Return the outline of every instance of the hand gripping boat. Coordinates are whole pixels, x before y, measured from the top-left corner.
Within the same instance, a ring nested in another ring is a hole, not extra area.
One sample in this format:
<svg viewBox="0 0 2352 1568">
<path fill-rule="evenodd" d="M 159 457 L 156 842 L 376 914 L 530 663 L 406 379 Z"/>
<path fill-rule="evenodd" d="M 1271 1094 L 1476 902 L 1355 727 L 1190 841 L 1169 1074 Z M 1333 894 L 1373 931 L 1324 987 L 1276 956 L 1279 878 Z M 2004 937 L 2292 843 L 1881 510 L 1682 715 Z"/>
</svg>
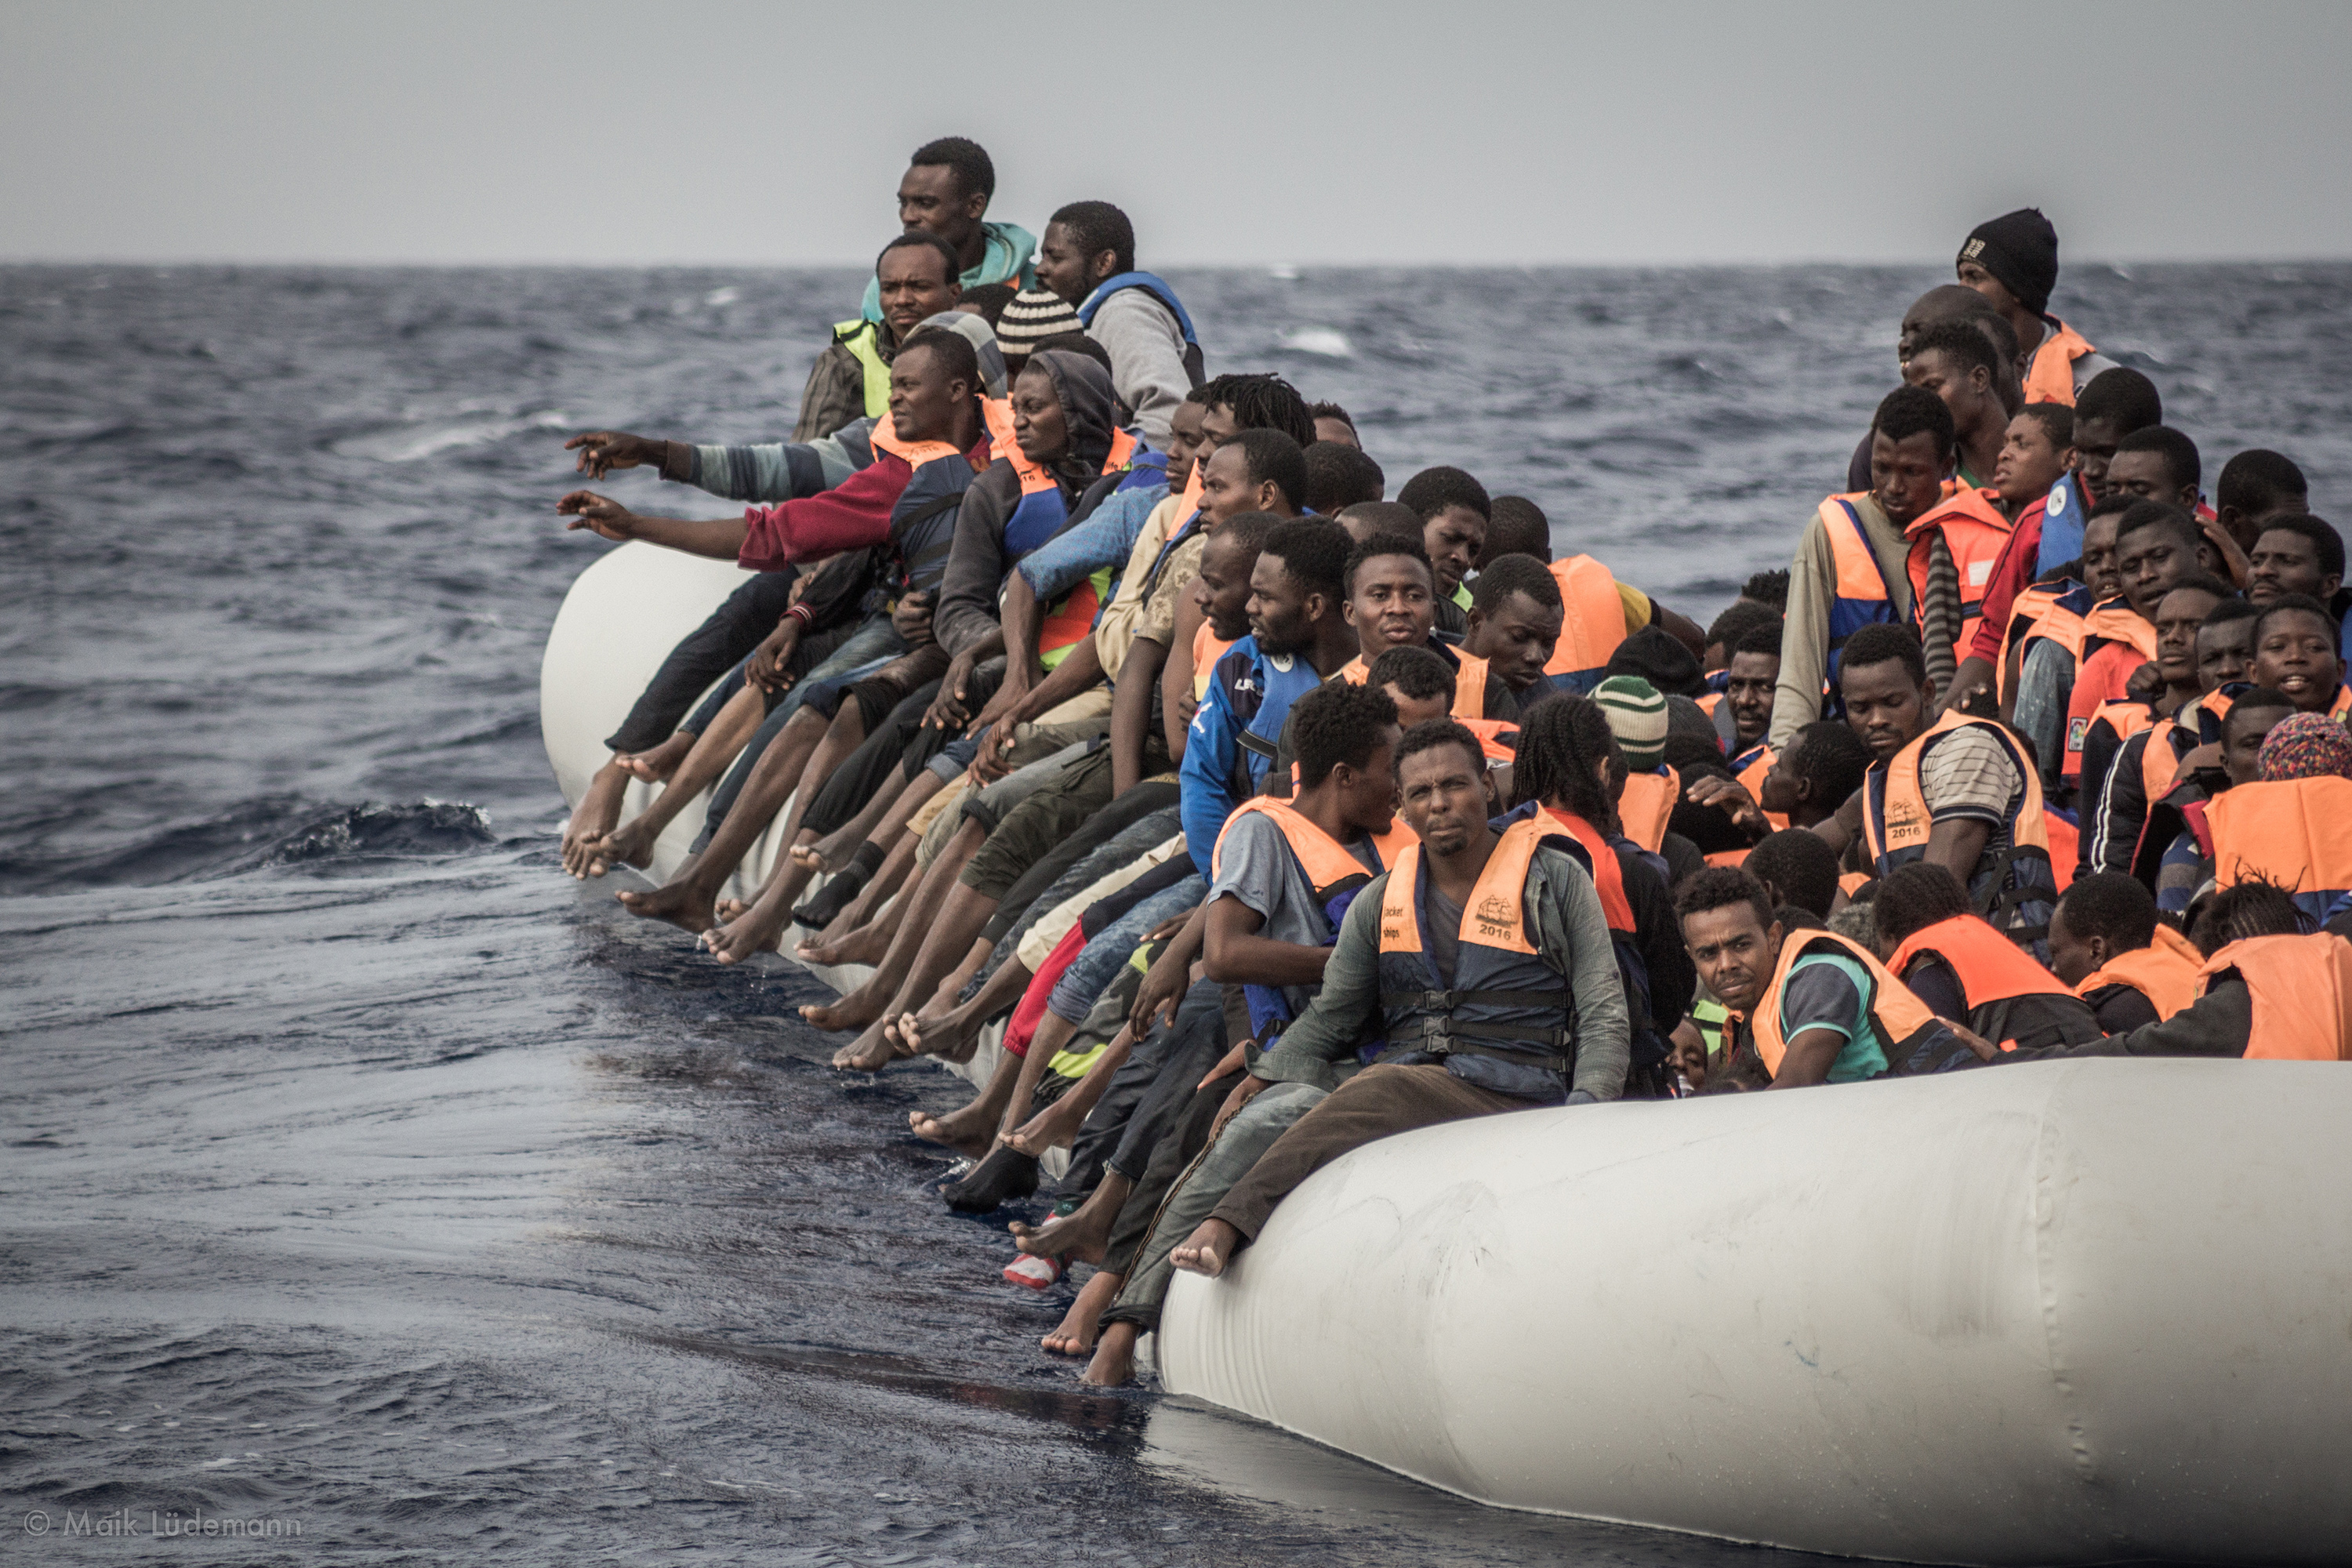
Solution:
<svg viewBox="0 0 2352 1568">
<path fill-rule="evenodd" d="M 2169 1061 L 2021 1064 L 1927 1079 L 1512 1114 L 1391 1138 L 1351 1154 L 1302 1185 L 1221 1280 L 1177 1278 L 1156 1349 L 1164 1384 L 1482 1502 L 1818 1551 L 1931 1563 L 2080 1563 L 2152 1559 L 2319 1563 L 2352 1561 L 2352 1072 L 2335 1063 Z M 567 799 L 577 800 L 620 719 L 667 652 L 742 578 L 733 567 L 632 543 L 605 554 L 576 582 L 551 634 L 541 687 L 545 741 Z M 689 808 L 663 840 L 655 869 L 674 868 L 699 821 Z M 756 879 L 775 852 L 764 840 L 745 865 Z"/>
</svg>

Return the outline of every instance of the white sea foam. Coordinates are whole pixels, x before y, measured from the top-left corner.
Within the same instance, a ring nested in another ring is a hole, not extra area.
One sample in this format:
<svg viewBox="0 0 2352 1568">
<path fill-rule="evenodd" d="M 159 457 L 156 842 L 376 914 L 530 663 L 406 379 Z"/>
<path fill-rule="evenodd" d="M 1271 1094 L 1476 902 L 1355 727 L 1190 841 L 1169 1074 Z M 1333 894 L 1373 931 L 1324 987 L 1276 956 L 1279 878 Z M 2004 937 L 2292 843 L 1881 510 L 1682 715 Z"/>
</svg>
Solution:
<svg viewBox="0 0 2352 1568">
<path fill-rule="evenodd" d="M 1354 357 L 1354 350 L 1346 336 L 1336 329 L 1325 327 L 1307 327 L 1284 331 L 1276 339 L 1280 347 L 1286 351 L 1330 359 L 1349 359 Z"/>
</svg>

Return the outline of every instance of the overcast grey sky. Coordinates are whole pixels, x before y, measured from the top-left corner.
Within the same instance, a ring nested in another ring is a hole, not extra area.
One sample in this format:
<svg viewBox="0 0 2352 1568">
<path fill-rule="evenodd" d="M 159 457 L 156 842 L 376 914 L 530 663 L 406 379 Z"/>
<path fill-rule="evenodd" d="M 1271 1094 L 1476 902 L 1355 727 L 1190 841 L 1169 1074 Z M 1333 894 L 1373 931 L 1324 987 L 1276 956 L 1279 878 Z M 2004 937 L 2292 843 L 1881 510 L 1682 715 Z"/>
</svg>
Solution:
<svg viewBox="0 0 2352 1568">
<path fill-rule="evenodd" d="M 143 4 L 0 0 L 0 258 L 110 259 L 779 264 L 865 260 L 896 229 L 892 195 L 907 153 L 932 134 L 971 133 L 990 148 L 1001 174 L 995 215 L 1037 228 L 1061 201 L 1109 198 L 1135 217 L 1144 263 L 1944 260 L 1977 220 L 2026 204 L 2051 214 L 2069 259 L 2351 256 L 2352 5 L 1999 3 L 1912 5 L 1436 4 L 1081 5 L 673 4 Z"/>
</svg>

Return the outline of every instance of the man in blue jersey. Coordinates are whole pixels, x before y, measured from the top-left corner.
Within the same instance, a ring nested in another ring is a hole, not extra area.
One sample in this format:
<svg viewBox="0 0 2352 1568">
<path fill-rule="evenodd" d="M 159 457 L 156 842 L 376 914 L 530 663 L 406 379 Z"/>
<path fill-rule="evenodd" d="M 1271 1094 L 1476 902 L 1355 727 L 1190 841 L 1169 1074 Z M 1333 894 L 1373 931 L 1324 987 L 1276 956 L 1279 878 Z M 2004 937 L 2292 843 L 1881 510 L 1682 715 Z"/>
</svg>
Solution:
<svg viewBox="0 0 2352 1568">
<path fill-rule="evenodd" d="M 1231 812 L 1242 800 L 1259 793 L 1276 758 L 1282 727 L 1293 702 L 1345 666 L 1360 649 L 1356 631 L 1344 618 L 1344 569 L 1352 542 L 1343 527 L 1327 521 L 1299 518 L 1272 531 L 1252 572 L 1248 615 L 1252 634 L 1234 645 L 1215 665 L 1207 692 L 1192 722 L 1180 773 L 1188 849 L 1204 876 L 1211 872 L 1211 851 Z"/>
</svg>

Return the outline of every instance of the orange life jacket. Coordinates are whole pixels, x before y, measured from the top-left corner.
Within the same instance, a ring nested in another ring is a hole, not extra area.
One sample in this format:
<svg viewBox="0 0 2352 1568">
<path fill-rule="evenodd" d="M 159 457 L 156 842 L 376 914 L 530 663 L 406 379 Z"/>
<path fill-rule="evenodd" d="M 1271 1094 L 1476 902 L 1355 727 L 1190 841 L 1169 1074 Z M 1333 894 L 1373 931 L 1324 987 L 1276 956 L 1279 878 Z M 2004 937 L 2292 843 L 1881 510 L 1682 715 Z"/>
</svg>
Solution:
<svg viewBox="0 0 2352 1568">
<path fill-rule="evenodd" d="M 1655 853 L 1660 851 L 1673 809 L 1681 798 L 1679 774 L 1671 767 L 1663 767 L 1654 773 L 1631 773 L 1616 804 L 1625 836 L 1644 849 Z"/>
<path fill-rule="evenodd" d="M 1549 563 L 1564 600 L 1563 626 L 1544 672 L 1562 687 L 1587 693 L 1603 677 L 1607 662 L 1625 637 L 1625 609 L 1615 580 L 1606 566 L 1589 555 L 1576 555 Z"/>
<path fill-rule="evenodd" d="M 1899 978 L 1924 954 L 1933 954 L 1948 964 L 1958 979 L 1970 1012 L 1965 1023 L 2004 1051 L 2093 1037 L 2098 1034 L 2094 1016 L 2071 989 L 1984 920 L 1972 914 L 1951 917 L 1911 934 L 1887 961 L 1887 969 Z M 2050 998 L 2063 998 L 2063 1005 L 2042 1000 Z"/>
<path fill-rule="evenodd" d="M 1790 973 L 1798 960 L 1810 952 L 1832 952 L 1859 962 L 1874 983 L 1872 994 L 1864 999 L 1864 1008 L 1889 1046 L 1906 1058 L 1920 1037 L 1942 1027 L 1933 1013 L 1866 948 L 1825 929 L 1790 931 L 1784 938 L 1773 974 L 1751 1018 L 1745 1018 L 1759 1057 L 1768 1072 L 1776 1077 L 1787 1048 L 1780 1026 L 1780 998 Z"/>
<path fill-rule="evenodd" d="M 1750 760 L 1739 768 L 1736 779 L 1760 807 L 1763 781 L 1777 760 L 1777 751 L 1768 744 L 1759 744 L 1748 753 Z M 1762 813 L 1774 831 L 1783 830 L 1790 826 L 1787 815 L 1768 810 Z"/>
<path fill-rule="evenodd" d="M 2080 858 L 2080 830 L 2078 826 L 2055 810 L 2044 807 L 2043 826 L 2052 864 L 2053 885 L 2061 894 L 2069 888 Z"/>
<path fill-rule="evenodd" d="M 1840 875 L 1838 884 L 1841 890 L 1849 898 L 1876 879 L 1872 872 L 1846 872 Z"/>
<path fill-rule="evenodd" d="M 1553 807 L 1543 806 L 1542 815 L 1556 831 L 1564 831 L 1582 847 L 1591 861 L 1591 879 L 1601 902 L 1608 925 L 1612 931 L 1630 934 L 1635 931 L 1634 918 L 1623 889 L 1622 867 L 1612 846 L 1597 828 L 1581 817 Z"/>
<path fill-rule="evenodd" d="M 2150 1002 L 2161 1022 L 2189 1007 L 2200 991 L 2200 979 L 2204 956 L 2180 933 L 2159 921 L 2150 946 L 2115 955 L 2075 987 L 2076 994 L 2086 999 L 2098 991 L 2121 984 L 2137 991 Z"/>
<path fill-rule="evenodd" d="M 2246 939 L 2229 944 L 2205 962 L 2200 973 L 2206 991 L 2223 973 L 2235 970 L 2247 984 L 2252 1003 L 2252 1025 L 2244 1058 L 2252 1059 L 2352 1060 L 2352 942 L 2325 931 L 2310 936 L 2268 936 Z"/>
<path fill-rule="evenodd" d="M 1466 719 L 1457 721 L 1478 737 L 1488 763 L 1508 765 L 1517 762 L 1516 742 L 1520 729 L 1516 723 L 1500 720 Z"/>
<path fill-rule="evenodd" d="M 1212 852 L 1212 876 L 1221 875 L 1222 844 L 1244 814 L 1259 813 L 1271 818 L 1283 834 L 1286 842 L 1320 901 L 1341 890 L 1351 878 L 1368 883 L 1374 875 L 1349 851 L 1288 802 L 1260 795 L 1244 801 L 1227 817 Z M 1390 828 L 1383 834 L 1369 836 L 1382 868 L 1393 867 L 1405 848 L 1419 841 L 1402 818 L 1392 818 Z"/>
<path fill-rule="evenodd" d="M 1196 628 L 1192 642 L 1192 685 L 1195 702 L 1204 700 L 1213 670 L 1216 663 L 1234 644 L 1216 637 L 1211 623 L 1204 618 Z"/>
<path fill-rule="evenodd" d="M 1048 670 L 1056 667 L 1073 647 L 1090 633 L 1111 580 L 1107 568 L 1082 580 L 1063 599 L 1044 610 L 1038 630 L 1038 662 Z M 983 411 L 990 426 L 995 452 L 1011 463 L 1023 491 L 1014 508 L 1013 519 L 1025 508 L 1048 505 L 1047 493 L 1051 491 L 1058 503 L 1059 483 L 1048 470 L 1026 458 L 1014 436 L 1008 408 L 1000 416 L 985 402 Z M 1128 467 L 1140 443 L 1130 431 L 1114 430 L 1110 447 L 1098 473 L 1108 476 Z"/>
<path fill-rule="evenodd" d="M 2294 893 L 2352 890 L 2352 779 L 2329 775 L 2291 780 L 2245 783 L 2232 787 L 2207 803 L 2206 817 L 2213 834 L 2215 886 L 2218 891 L 2256 879 L 2271 881 Z"/>
<path fill-rule="evenodd" d="M 2072 407 L 2075 401 L 2074 362 L 2095 352 L 2094 346 L 2063 321 L 2045 322 L 2045 337 L 2036 350 L 2022 385 L 2026 403 L 2057 403 Z"/>
<path fill-rule="evenodd" d="M 1963 621 L 1954 649 L 1955 661 L 1967 659 L 1981 619 L 1983 597 L 1998 558 L 2008 544 L 2013 525 L 1998 509 L 1998 493 L 1955 484 L 1948 486 L 1947 497 L 1905 529 L 1912 546 L 1907 563 L 1912 584 L 1915 625 L 1923 626 L 1933 533 L 1941 530 L 1958 575 Z"/>
<path fill-rule="evenodd" d="M 1742 867 L 1751 853 L 1751 849 L 1739 849 L 1706 853 L 1703 858 L 1707 865 L 1733 868 Z"/>
<path fill-rule="evenodd" d="M 2052 583 L 2029 584 L 2015 595 L 1997 670 L 1997 693 L 2005 704 L 2011 697 L 2009 688 L 2011 655 L 2039 636 L 2057 642 L 2078 662 L 2084 632 L 2083 617 L 2060 601 L 2082 586 L 2068 579 Z"/>
<path fill-rule="evenodd" d="M 1455 689 L 1449 716 L 1465 722 L 1485 720 L 1484 698 L 1489 661 L 1457 653 L 1454 657 L 1457 664 Z M 1369 679 L 1369 664 L 1360 653 L 1338 670 L 1333 678 L 1360 686 Z"/>
<path fill-rule="evenodd" d="M 2019 805 L 2007 824 L 2011 847 L 1997 858 L 1999 864 L 1971 878 L 1969 891 L 1979 911 L 2007 929 L 2021 924 L 2008 918 L 2013 911 L 2039 910 L 2039 917 L 2023 921 L 2026 935 L 2043 921 L 2056 893 L 2048 825 L 2038 772 L 2007 726 L 1951 710 L 1889 762 L 1873 764 L 1864 785 L 1865 841 L 1879 877 L 1924 856 L 1932 826 L 1918 778 L 1926 752 L 1948 734 L 1968 726 L 1989 728 L 2006 748 L 2023 785 Z"/>
</svg>

